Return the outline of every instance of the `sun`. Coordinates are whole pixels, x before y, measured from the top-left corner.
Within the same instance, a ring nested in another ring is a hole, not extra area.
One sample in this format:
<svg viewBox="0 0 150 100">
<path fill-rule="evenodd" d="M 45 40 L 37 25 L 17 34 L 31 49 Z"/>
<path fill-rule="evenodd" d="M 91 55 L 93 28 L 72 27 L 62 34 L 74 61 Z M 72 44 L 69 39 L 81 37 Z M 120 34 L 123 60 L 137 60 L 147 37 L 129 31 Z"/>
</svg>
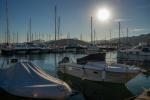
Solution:
<svg viewBox="0 0 150 100">
<path fill-rule="evenodd" d="M 110 16 L 110 13 L 108 9 L 104 8 L 99 10 L 98 10 L 97 14 L 97 18 L 101 21 L 105 21 L 109 20 Z"/>
</svg>

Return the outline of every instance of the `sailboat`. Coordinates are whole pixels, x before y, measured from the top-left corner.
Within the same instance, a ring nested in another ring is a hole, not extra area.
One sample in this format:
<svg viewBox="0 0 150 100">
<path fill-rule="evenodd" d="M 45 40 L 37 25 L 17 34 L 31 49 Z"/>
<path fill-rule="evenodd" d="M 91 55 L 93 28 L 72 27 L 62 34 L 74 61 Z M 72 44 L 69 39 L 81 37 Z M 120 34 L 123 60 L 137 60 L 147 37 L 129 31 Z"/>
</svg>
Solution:
<svg viewBox="0 0 150 100">
<path fill-rule="evenodd" d="M 93 42 L 93 18 L 91 16 L 91 42 L 88 46 L 87 44 L 87 48 L 86 53 L 88 54 L 92 54 L 100 52 L 99 51 L 99 50 L 98 46 L 94 43 Z"/>
<path fill-rule="evenodd" d="M 10 43 L 10 36 L 9 25 L 8 12 L 8 7 L 7 0 L 6 1 L 6 11 L 5 9 L 6 13 L 6 30 L 7 28 L 5 35 L 6 33 L 6 41 L 4 42 L 6 42 L 2 48 L 1 51 L 2 54 L 7 55 L 12 55 L 14 52 L 13 47 Z"/>
</svg>

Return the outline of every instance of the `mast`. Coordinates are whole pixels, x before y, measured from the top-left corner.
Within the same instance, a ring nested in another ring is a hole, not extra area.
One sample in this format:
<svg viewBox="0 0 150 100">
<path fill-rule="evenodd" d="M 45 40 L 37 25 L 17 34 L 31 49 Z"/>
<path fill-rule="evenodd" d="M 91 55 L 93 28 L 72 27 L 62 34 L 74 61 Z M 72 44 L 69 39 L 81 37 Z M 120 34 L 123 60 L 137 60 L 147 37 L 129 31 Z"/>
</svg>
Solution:
<svg viewBox="0 0 150 100">
<path fill-rule="evenodd" d="M 56 23 L 57 25 L 57 8 L 55 4 L 55 42 L 56 40 L 57 28 Z"/>
<path fill-rule="evenodd" d="M 15 36 L 14 31 L 12 34 L 12 43 L 15 43 L 15 40 L 14 42 L 15 38 L 14 40 Z"/>
<path fill-rule="evenodd" d="M 110 39 L 109 44 L 111 49 L 111 33 L 112 35 L 111 30 L 110 28 Z"/>
<path fill-rule="evenodd" d="M 49 32 L 49 42 L 51 39 L 50 33 Z"/>
<path fill-rule="evenodd" d="M 129 31 L 127 26 L 127 33 L 126 44 L 129 45 L 128 42 L 128 31 Z"/>
<path fill-rule="evenodd" d="M 29 33 L 27 31 L 27 42 L 29 42 Z"/>
<path fill-rule="evenodd" d="M 29 23 L 29 31 L 30 41 L 31 43 L 32 39 L 31 36 L 32 38 L 31 31 L 31 18 L 30 16 Z"/>
<path fill-rule="evenodd" d="M 39 31 L 39 40 L 41 39 L 40 35 L 41 36 Z"/>
<path fill-rule="evenodd" d="M 82 32 L 80 35 L 80 40 L 82 40 Z"/>
<path fill-rule="evenodd" d="M 94 45 L 96 41 L 96 32 L 94 28 L 94 37 L 93 35 L 94 39 Z"/>
<path fill-rule="evenodd" d="M 10 37 L 9 24 L 8 11 L 8 1 L 6 0 L 6 40 L 7 46 L 10 42 Z"/>
<path fill-rule="evenodd" d="M 120 28 L 121 26 L 119 21 L 118 25 L 119 23 L 119 34 L 118 45 L 118 50 L 120 46 L 120 30 L 121 32 Z"/>
<path fill-rule="evenodd" d="M 60 34 L 60 15 L 58 18 L 58 27 L 57 25 L 58 29 L 58 41 L 60 37 L 59 38 Z"/>
<path fill-rule="evenodd" d="M 18 39 L 18 31 L 17 34 L 17 44 L 19 42 Z"/>
<path fill-rule="evenodd" d="M 93 43 L 93 19 L 91 15 L 91 43 Z"/>
</svg>

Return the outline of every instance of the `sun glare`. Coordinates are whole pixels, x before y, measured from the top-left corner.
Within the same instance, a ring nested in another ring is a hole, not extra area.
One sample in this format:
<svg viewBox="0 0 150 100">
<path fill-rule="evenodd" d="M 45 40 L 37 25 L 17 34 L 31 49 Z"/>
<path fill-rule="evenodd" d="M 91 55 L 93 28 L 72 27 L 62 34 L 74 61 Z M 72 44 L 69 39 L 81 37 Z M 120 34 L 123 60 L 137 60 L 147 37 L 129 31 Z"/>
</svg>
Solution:
<svg viewBox="0 0 150 100">
<path fill-rule="evenodd" d="M 107 21 L 110 17 L 110 13 L 108 9 L 104 8 L 99 10 L 98 9 L 97 16 L 100 21 Z"/>
</svg>

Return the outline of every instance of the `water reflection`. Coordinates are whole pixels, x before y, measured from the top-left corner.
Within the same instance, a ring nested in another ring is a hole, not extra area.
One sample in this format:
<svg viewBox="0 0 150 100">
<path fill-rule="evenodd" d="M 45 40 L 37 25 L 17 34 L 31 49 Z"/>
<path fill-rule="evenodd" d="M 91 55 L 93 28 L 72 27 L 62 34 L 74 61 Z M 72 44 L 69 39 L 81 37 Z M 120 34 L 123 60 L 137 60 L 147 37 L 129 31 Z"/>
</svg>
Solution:
<svg viewBox="0 0 150 100">
<path fill-rule="evenodd" d="M 137 95 L 143 92 L 143 88 L 150 88 L 150 77 L 142 74 L 138 75 L 138 76 L 131 80 L 125 85 L 109 84 L 107 83 L 95 82 L 84 80 L 82 80 L 78 78 L 58 72 L 57 67 L 58 62 L 65 56 L 67 56 L 72 59 L 71 60 L 71 61 L 76 62 L 76 58 L 79 58 L 84 56 L 84 54 L 77 54 L 66 53 L 62 54 L 51 54 L 33 55 L 28 55 L 24 58 L 26 58 L 32 61 L 40 67 L 49 74 L 55 77 L 57 77 L 67 82 L 74 90 L 78 90 L 79 91 L 84 95 L 86 99 L 91 100 L 123 100 L 127 98 L 134 96 L 132 95 Z M 107 61 L 111 61 L 116 62 L 116 53 L 114 52 L 110 52 L 112 53 L 107 53 L 106 58 Z M 5 60 L 11 57 L 0 56 L 0 67 L 4 61 Z M 19 58 L 25 57 L 23 56 L 16 56 Z M 6 62 L 4 65 L 5 66 Z"/>
<path fill-rule="evenodd" d="M 88 100 L 123 100 L 132 96 L 133 96 L 131 92 L 129 91 L 128 90 L 125 85 L 112 84 L 112 83 L 97 82 L 89 81 L 80 79 L 76 77 L 71 76 L 66 74 L 64 74 L 60 72 L 58 72 L 59 76 L 59 78 L 67 82 L 72 88 L 73 89 L 77 90 L 82 92 L 82 93 L 85 97 Z"/>
</svg>

